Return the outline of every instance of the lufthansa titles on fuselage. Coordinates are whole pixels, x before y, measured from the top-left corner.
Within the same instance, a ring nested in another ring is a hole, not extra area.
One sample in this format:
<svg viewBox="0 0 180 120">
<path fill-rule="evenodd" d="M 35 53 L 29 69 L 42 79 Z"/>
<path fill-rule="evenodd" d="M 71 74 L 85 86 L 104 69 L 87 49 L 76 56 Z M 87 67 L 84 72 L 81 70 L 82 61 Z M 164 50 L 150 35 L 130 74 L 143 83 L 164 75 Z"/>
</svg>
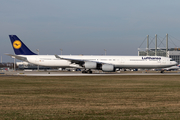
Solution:
<svg viewBox="0 0 180 120">
<path fill-rule="evenodd" d="M 142 57 L 142 60 L 146 60 L 155 61 L 160 61 L 161 59 L 161 57 Z"/>
</svg>

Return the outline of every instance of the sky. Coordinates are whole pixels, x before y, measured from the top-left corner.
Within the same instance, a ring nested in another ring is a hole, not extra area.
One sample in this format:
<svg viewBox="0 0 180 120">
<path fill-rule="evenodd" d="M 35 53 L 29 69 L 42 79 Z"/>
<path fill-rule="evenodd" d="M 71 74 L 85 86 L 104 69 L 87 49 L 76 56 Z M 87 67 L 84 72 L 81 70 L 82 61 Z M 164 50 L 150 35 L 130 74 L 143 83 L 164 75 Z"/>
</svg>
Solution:
<svg viewBox="0 0 180 120">
<path fill-rule="evenodd" d="M 86 55 L 104 55 L 104 48 L 106 50 L 107 55 L 138 55 L 138 49 L 143 42 L 141 48 L 146 48 L 146 40 L 143 44 L 148 34 L 153 44 L 153 39 L 156 33 L 160 44 L 162 39 L 163 40 L 167 33 L 171 36 L 173 41 L 170 40 L 169 47 L 171 47 L 171 41 L 172 43 L 172 47 L 180 47 L 180 17 L 179 13 L 180 9 L 180 0 L 106 0 L 1 0 L 0 9 L 0 55 L 3 58 L 3 62 L 10 62 L 14 60 L 8 56 L 4 55 L 4 53 L 14 54 L 10 40 L 8 36 L 13 34 L 18 36 L 32 51 L 37 53 L 36 49 L 39 49 L 39 53 L 44 55 L 48 54 L 49 55 L 61 54 L 60 49 L 63 49 L 63 54 L 68 55 L 77 55 L 81 54 Z M 151 44 L 153 48 L 155 45 Z"/>
</svg>

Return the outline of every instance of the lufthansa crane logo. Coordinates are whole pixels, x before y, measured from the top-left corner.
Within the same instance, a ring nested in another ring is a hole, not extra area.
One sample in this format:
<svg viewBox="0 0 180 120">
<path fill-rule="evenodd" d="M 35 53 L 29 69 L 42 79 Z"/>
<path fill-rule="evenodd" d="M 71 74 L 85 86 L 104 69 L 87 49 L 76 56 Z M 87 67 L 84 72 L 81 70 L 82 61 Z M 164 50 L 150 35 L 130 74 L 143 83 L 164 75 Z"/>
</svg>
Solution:
<svg viewBox="0 0 180 120">
<path fill-rule="evenodd" d="M 22 44 L 19 40 L 15 40 L 13 43 L 13 47 L 16 49 L 17 49 L 21 48 Z"/>
</svg>

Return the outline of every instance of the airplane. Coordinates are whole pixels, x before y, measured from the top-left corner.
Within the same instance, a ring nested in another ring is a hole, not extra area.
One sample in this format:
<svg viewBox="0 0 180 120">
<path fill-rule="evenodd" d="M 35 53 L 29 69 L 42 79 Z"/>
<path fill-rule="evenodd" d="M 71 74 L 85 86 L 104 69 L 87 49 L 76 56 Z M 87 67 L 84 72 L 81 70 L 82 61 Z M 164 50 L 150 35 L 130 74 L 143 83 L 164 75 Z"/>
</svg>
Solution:
<svg viewBox="0 0 180 120">
<path fill-rule="evenodd" d="M 132 68 L 141 69 L 147 69 L 160 68 L 164 68 L 173 66 L 177 64 L 172 58 L 157 56 L 106 56 L 100 55 L 102 56 L 96 55 L 95 56 L 89 55 L 38 55 L 33 52 L 15 35 L 9 35 L 10 41 L 11 39 L 12 46 L 16 55 L 9 54 L 5 54 L 7 55 L 17 59 L 31 63 L 36 65 L 53 67 L 70 68 L 76 68 L 85 69 L 81 72 L 84 73 L 92 73 L 92 70 L 101 70 L 104 72 L 115 72 L 115 70 L 119 68 L 120 69 L 124 68 L 125 69 L 134 69 Z"/>
</svg>

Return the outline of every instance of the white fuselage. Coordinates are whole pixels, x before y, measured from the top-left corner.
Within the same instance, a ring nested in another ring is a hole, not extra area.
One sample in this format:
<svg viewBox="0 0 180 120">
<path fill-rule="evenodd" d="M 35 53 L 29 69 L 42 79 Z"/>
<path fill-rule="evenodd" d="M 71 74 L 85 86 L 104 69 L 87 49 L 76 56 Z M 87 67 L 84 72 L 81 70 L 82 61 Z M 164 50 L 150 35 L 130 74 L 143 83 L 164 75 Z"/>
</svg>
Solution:
<svg viewBox="0 0 180 120">
<path fill-rule="evenodd" d="M 80 60 L 89 61 L 91 61 L 104 64 L 110 64 L 114 65 L 115 68 L 142 68 L 146 69 L 157 68 L 163 68 L 172 66 L 177 64 L 176 62 L 171 60 L 171 58 L 156 56 L 100 56 L 74 55 L 58 55 L 62 58 L 76 59 Z M 53 55 L 20 55 L 18 56 L 26 57 L 28 62 L 31 63 L 38 65 L 44 66 L 57 67 L 62 67 L 66 68 L 69 67 L 81 68 L 83 67 L 77 64 L 73 63 L 72 64 L 69 60 L 59 59 L 57 58 Z"/>
</svg>

